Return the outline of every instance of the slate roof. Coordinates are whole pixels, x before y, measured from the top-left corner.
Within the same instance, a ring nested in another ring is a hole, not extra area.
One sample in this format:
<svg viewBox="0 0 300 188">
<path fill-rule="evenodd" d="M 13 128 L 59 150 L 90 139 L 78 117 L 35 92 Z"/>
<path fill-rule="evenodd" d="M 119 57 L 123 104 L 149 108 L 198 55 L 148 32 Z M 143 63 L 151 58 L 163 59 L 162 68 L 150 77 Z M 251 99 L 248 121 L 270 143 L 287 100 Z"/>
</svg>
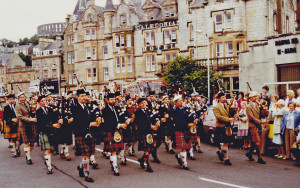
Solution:
<svg viewBox="0 0 300 188">
<path fill-rule="evenodd" d="M 14 54 L 12 53 L 10 54 L 8 54 L 0 55 L 0 65 L 5 66 L 6 66 L 7 62 L 11 59 Z"/>
<path fill-rule="evenodd" d="M 112 1 L 113 0 L 106 0 L 106 4 L 104 10 L 105 11 L 115 11 L 116 9 Z"/>
</svg>

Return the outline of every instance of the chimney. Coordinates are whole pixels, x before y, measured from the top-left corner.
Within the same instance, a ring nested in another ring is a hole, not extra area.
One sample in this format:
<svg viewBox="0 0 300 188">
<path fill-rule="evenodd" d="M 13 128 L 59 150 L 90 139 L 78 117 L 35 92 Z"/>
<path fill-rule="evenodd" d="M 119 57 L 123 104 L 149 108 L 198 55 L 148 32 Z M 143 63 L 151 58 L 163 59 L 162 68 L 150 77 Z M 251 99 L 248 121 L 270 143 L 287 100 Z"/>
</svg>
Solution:
<svg viewBox="0 0 300 188">
<path fill-rule="evenodd" d="M 61 46 L 62 44 L 62 40 L 60 36 L 58 36 L 56 37 L 57 47 L 56 45 L 57 51 Z"/>
<path fill-rule="evenodd" d="M 70 20 L 71 15 L 69 14 L 67 14 L 67 17 L 65 19 L 66 24 L 68 24 Z"/>
</svg>

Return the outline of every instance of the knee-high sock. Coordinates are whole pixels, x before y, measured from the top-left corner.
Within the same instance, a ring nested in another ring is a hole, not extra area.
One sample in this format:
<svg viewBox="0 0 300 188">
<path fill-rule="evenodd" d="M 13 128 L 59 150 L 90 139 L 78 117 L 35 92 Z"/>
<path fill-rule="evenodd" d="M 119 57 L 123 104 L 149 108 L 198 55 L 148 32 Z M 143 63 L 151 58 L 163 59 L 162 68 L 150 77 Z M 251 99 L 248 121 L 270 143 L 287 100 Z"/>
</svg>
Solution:
<svg viewBox="0 0 300 188">
<path fill-rule="evenodd" d="M 224 160 L 225 160 L 229 159 L 228 152 L 228 147 L 224 147 L 222 148 L 224 156 Z"/>
<path fill-rule="evenodd" d="M 133 148 L 132 144 L 129 148 L 129 153 L 132 154 L 133 152 L 132 148 Z"/>
<path fill-rule="evenodd" d="M 24 148 L 24 151 L 26 155 L 27 159 L 27 160 L 31 159 L 30 152 L 30 148 Z"/>
<path fill-rule="evenodd" d="M 111 163 L 113 167 L 117 167 L 117 156 L 115 155 L 111 155 L 110 158 Z"/>
<path fill-rule="evenodd" d="M 183 162 L 183 165 L 187 166 L 187 153 L 185 152 L 181 152 L 180 155 Z"/>
<path fill-rule="evenodd" d="M 192 147 L 189 151 L 190 157 L 194 157 L 193 149 Z"/>
<path fill-rule="evenodd" d="M 122 151 L 121 149 L 120 155 L 121 161 L 125 161 L 125 153 L 124 148 Z"/>
<path fill-rule="evenodd" d="M 143 155 L 144 163 L 145 161 L 148 166 L 149 164 L 149 155 L 144 154 L 144 157 Z"/>
<path fill-rule="evenodd" d="M 96 162 L 95 157 L 95 155 L 91 155 L 90 157 L 90 161 L 95 162 Z"/>
<path fill-rule="evenodd" d="M 60 152 L 61 154 L 65 153 L 65 145 L 62 145 L 60 149 Z"/>
<path fill-rule="evenodd" d="M 88 177 L 89 175 L 89 160 L 82 160 L 81 165 L 83 168 L 85 177 Z"/>
<path fill-rule="evenodd" d="M 16 144 L 16 150 L 19 151 L 20 151 L 20 142 L 17 141 Z"/>
<path fill-rule="evenodd" d="M 49 168 L 51 169 L 52 168 L 51 163 L 51 155 L 44 155 L 44 157 L 46 164 L 48 167 Z"/>
<path fill-rule="evenodd" d="M 68 147 L 66 144 L 64 147 L 64 152 L 66 156 L 69 156 L 69 152 Z"/>
<path fill-rule="evenodd" d="M 16 153 L 16 143 L 14 142 L 10 143 L 12 144 L 12 150 L 15 155 Z"/>
</svg>

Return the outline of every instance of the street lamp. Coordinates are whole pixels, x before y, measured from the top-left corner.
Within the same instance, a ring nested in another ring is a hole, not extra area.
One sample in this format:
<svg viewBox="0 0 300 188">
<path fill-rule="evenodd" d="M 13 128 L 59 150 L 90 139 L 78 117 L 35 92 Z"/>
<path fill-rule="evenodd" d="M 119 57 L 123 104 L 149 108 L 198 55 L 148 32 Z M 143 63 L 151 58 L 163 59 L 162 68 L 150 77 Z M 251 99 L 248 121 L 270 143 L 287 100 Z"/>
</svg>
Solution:
<svg viewBox="0 0 300 188">
<path fill-rule="evenodd" d="M 210 46 L 208 34 L 208 28 L 207 30 L 207 68 L 208 84 L 208 104 L 210 104 Z M 196 32 L 200 34 L 204 32 L 201 30 L 196 30 Z M 199 53 L 197 49 L 197 54 Z M 198 58 L 199 60 L 199 56 L 198 54 Z"/>
</svg>

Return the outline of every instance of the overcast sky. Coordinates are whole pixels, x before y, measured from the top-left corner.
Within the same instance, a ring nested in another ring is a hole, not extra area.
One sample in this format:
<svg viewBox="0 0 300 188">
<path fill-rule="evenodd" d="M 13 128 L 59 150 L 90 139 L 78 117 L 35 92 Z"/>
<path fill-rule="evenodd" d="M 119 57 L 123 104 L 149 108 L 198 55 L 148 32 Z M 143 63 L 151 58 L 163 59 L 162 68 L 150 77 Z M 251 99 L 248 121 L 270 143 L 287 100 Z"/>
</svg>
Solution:
<svg viewBox="0 0 300 188">
<path fill-rule="evenodd" d="M 37 26 L 49 23 L 64 22 L 67 14 L 72 14 L 78 0 L 0 0 L 0 38 L 6 38 L 18 42 L 20 38 L 30 37 L 37 33 Z M 105 6 L 106 0 L 96 0 L 96 5 L 101 6 Z M 119 0 L 113 0 L 115 4 L 119 2 Z"/>
</svg>

